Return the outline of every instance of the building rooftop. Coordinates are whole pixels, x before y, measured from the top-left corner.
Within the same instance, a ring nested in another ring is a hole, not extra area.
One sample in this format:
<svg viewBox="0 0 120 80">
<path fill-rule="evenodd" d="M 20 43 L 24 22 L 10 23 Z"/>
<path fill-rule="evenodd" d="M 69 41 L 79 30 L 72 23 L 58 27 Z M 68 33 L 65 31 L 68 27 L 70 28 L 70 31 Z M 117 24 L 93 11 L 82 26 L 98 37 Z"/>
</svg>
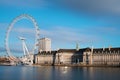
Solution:
<svg viewBox="0 0 120 80">
<path fill-rule="evenodd" d="M 61 49 L 53 51 L 42 51 L 37 54 L 52 54 L 59 53 L 63 52 L 70 53 L 83 54 L 83 52 L 90 52 L 91 50 L 91 48 L 87 47 L 89 48 L 83 48 L 78 50 L 74 49 Z M 119 51 L 120 53 L 120 48 L 94 48 L 93 51 L 93 53 L 104 52 L 111 52 L 109 51 L 114 52 L 118 52 Z"/>
<path fill-rule="evenodd" d="M 92 50 L 95 51 L 118 51 L 119 50 L 120 52 L 120 48 L 96 48 Z"/>
</svg>

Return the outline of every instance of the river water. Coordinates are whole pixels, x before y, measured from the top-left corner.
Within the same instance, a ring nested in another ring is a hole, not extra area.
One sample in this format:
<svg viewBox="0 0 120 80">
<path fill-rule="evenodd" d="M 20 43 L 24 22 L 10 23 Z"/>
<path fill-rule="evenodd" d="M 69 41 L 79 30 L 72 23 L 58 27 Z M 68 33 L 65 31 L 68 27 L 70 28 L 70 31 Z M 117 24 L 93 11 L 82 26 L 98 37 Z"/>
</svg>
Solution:
<svg viewBox="0 0 120 80">
<path fill-rule="evenodd" d="M 27 66 L 0 66 L 0 80 L 120 80 L 120 68 L 104 67 L 53 67 L 47 66 L 45 67 L 41 66 L 43 67 Z"/>
</svg>

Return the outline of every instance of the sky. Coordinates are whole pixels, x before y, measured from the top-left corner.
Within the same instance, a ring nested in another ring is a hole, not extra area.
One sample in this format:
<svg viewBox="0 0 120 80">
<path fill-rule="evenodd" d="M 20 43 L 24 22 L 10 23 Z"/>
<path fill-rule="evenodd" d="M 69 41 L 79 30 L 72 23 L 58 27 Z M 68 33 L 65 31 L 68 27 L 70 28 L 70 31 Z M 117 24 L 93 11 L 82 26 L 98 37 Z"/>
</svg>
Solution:
<svg viewBox="0 0 120 80">
<path fill-rule="evenodd" d="M 27 14 L 33 16 L 39 26 L 40 32 L 40 38 L 47 37 L 51 39 L 52 41 L 52 50 L 56 50 L 62 48 L 72 49 L 76 48 L 76 43 L 79 43 L 79 48 L 84 48 L 93 46 L 95 48 L 110 47 L 108 46 L 116 47 L 120 47 L 120 1 L 118 0 L 68 0 L 0 0 L 0 54 L 4 55 L 6 53 L 5 46 L 5 37 L 7 29 L 8 28 L 10 23 L 18 16 L 22 14 Z M 34 45 L 34 38 L 35 30 L 33 24 L 33 23 L 28 20 L 21 20 L 17 22 L 16 22 L 12 29 L 10 33 L 11 37 L 10 35 L 9 43 L 11 47 L 11 51 L 15 53 L 19 53 L 22 51 L 21 42 L 15 37 L 21 36 L 21 35 L 26 37 L 27 39 L 26 43 L 29 47 Z M 15 47 L 15 46 L 19 46 L 20 47 Z M 33 47 L 29 48 L 30 49 Z"/>
</svg>

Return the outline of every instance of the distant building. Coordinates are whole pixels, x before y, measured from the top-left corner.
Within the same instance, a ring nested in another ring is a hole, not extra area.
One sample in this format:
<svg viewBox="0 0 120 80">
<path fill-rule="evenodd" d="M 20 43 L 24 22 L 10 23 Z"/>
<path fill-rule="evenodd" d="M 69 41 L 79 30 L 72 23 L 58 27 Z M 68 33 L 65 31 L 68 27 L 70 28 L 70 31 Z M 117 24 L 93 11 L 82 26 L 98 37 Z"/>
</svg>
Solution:
<svg viewBox="0 0 120 80">
<path fill-rule="evenodd" d="M 39 50 L 38 54 L 35 55 L 35 64 L 41 64 L 56 65 L 76 65 L 74 64 L 79 65 L 103 65 L 112 66 L 110 65 L 115 66 L 120 66 L 120 48 L 111 48 L 113 47 L 105 48 L 92 48 L 94 47 L 90 48 L 89 47 L 87 48 L 83 48 L 79 49 L 79 45 L 77 43 L 76 45 L 76 49 L 60 49 L 55 51 L 51 51 L 51 40 L 48 38 L 42 38 L 41 40 L 40 38 L 39 45 Z"/>
<path fill-rule="evenodd" d="M 7 57 L 0 57 L 0 65 L 1 63 L 5 63 L 9 62 L 9 58 Z"/>
<path fill-rule="evenodd" d="M 56 51 L 46 52 L 42 51 L 44 52 L 39 52 L 39 53 L 35 55 L 35 63 L 38 64 L 62 64 L 60 65 L 64 64 L 67 65 L 72 64 L 76 64 L 81 65 L 79 64 L 86 65 L 106 65 L 110 66 L 108 65 L 117 66 L 115 65 L 119 66 L 118 65 L 120 66 L 120 48 L 100 48 L 94 49 L 88 48 L 85 48 L 77 50 L 75 49 L 60 49 Z"/>
<path fill-rule="evenodd" d="M 47 38 L 43 38 L 39 40 L 39 51 L 51 51 L 51 39 Z"/>
</svg>

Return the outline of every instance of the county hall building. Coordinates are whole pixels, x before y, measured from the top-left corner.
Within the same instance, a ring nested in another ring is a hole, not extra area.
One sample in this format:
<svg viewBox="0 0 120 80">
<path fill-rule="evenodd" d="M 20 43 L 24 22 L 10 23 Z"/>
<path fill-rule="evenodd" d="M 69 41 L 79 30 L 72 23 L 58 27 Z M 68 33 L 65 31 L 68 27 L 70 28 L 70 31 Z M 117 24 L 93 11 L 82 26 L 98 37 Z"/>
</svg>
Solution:
<svg viewBox="0 0 120 80">
<path fill-rule="evenodd" d="M 60 49 L 55 51 L 51 51 L 51 40 L 47 38 L 42 38 L 44 39 L 40 39 L 44 42 L 42 45 L 39 45 L 43 48 L 40 48 L 38 54 L 35 55 L 35 64 L 43 65 L 47 65 L 45 64 L 50 65 L 101 65 L 116 66 L 120 66 L 120 48 L 111 48 L 113 47 L 105 48 L 92 48 L 94 47 L 90 48 L 89 47 L 87 48 L 83 48 L 79 49 L 77 44 L 76 49 Z M 46 50 L 44 49 L 45 47 L 46 49 Z M 44 43 L 49 43 L 47 44 Z M 47 45 L 47 49 L 46 47 Z"/>
</svg>

